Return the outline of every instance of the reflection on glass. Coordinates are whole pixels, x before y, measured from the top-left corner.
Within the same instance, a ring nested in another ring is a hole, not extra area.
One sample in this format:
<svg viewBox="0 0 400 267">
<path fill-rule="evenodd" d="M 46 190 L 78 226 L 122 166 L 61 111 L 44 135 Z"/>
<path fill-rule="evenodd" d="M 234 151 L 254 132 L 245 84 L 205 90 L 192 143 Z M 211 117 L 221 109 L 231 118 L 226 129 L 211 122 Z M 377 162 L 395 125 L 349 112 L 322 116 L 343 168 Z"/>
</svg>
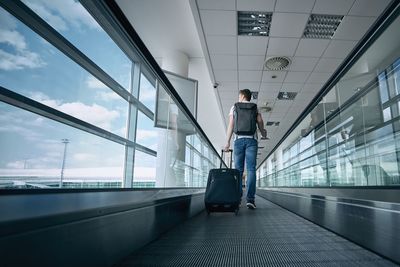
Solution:
<svg viewBox="0 0 400 267">
<path fill-rule="evenodd" d="M 72 188 L 87 188 L 122 187 L 124 157 L 124 146 L 78 130 L 17 108 L 1 102 L 0 103 L 0 188 L 51 188 L 55 187 Z"/>
<path fill-rule="evenodd" d="M 104 70 L 127 90 L 129 90 L 130 82 L 131 62 L 94 19 L 78 1 L 70 0 L 59 1 L 47 0 L 38 0 L 34 1 L 28 0 L 22 0 L 29 7 L 51 26 L 58 31 L 69 41 Z"/>
<path fill-rule="evenodd" d="M 156 92 L 155 86 L 149 81 L 143 73 L 141 73 L 140 83 L 139 100 L 145 105 L 152 111 L 155 112 Z"/>
<path fill-rule="evenodd" d="M 142 112 L 138 111 L 137 125 L 136 138 L 136 142 L 146 147 L 155 151 L 157 151 L 158 145 L 158 133 L 157 129 L 154 128 L 154 122 L 145 115 Z"/>
<path fill-rule="evenodd" d="M 110 89 L 32 31 L 5 11 L 0 8 L 0 15 L 9 22 L 9 28 L 0 28 L 2 34 L 11 34 L 19 37 L 13 41 L 0 41 L 0 85 L 48 106 L 73 116 L 119 135 L 125 137 L 128 103 Z"/>
<path fill-rule="evenodd" d="M 282 143 L 278 149 L 263 163 L 259 173 L 260 185 L 265 187 L 272 186 L 371 186 L 400 185 L 399 164 L 400 141 L 399 136 L 400 125 L 399 84 L 400 44 L 400 20 L 398 17 L 392 24 L 375 42 L 320 102 Z"/>
<path fill-rule="evenodd" d="M 183 101 L 184 103 L 195 118 L 197 117 L 197 81 L 179 76 L 173 73 L 169 72 L 165 72 L 166 75 L 169 80 Z"/>
<path fill-rule="evenodd" d="M 190 121 L 178 107 L 170 96 L 166 92 L 164 88 L 160 86 L 158 94 L 157 105 L 156 120 L 155 124 L 158 129 L 158 138 L 159 142 L 157 152 L 156 186 L 171 187 L 205 187 L 209 170 L 216 167 L 217 157 L 212 150 L 205 146 L 206 142 L 197 134 L 195 129 Z"/>
</svg>

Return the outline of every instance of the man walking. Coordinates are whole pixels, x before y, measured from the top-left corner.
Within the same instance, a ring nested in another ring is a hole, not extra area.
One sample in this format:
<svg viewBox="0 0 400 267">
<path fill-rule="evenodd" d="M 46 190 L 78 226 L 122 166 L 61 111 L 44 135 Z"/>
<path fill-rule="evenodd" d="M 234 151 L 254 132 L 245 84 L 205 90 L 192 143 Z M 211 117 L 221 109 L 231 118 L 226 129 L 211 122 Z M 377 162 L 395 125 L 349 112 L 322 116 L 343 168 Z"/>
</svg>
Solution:
<svg viewBox="0 0 400 267">
<path fill-rule="evenodd" d="M 232 107 L 229 114 L 229 123 L 227 131 L 227 141 L 224 150 L 229 151 L 231 139 L 233 133 L 235 133 L 234 146 L 234 156 L 235 168 L 240 171 L 240 177 L 243 176 L 245 160 L 246 161 L 247 171 L 247 194 L 246 198 L 247 202 L 246 206 L 250 209 L 255 209 L 256 174 L 255 170 L 258 145 L 257 136 L 257 124 L 263 138 L 267 138 L 267 132 L 264 127 L 264 123 L 262 117 L 257 108 L 256 104 L 250 102 L 251 98 L 251 91 L 248 89 L 243 89 L 239 91 L 239 102 L 235 103 Z M 240 181 L 240 187 L 242 191 L 242 181 Z"/>
</svg>

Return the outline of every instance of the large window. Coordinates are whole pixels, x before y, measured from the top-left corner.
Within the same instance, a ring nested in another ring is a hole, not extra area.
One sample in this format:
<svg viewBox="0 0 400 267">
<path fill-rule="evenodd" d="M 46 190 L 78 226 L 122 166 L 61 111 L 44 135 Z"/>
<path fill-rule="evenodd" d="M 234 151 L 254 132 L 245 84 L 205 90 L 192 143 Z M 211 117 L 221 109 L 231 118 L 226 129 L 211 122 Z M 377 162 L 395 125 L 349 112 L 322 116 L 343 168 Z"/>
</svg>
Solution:
<svg viewBox="0 0 400 267">
<path fill-rule="evenodd" d="M 119 32 L 109 28 L 107 33 L 90 14 L 81 3 L 73 0 L 59 1 L 42 0 L 34 1 L 16 1 L 0 2 L 0 112 L 0 188 L 96 188 L 145 187 L 204 187 L 209 169 L 216 167 L 218 155 L 184 111 L 167 88 L 147 63 L 138 61 L 140 57 L 136 55 L 139 51 L 124 40 L 124 36 L 114 37 Z M 157 109 L 163 121 L 157 121 L 154 114 Z M 116 26 L 112 20 L 106 24 Z"/>
<path fill-rule="evenodd" d="M 400 164 L 399 132 L 400 128 L 400 89 L 399 85 L 400 61 L 400 18 L 396 18 L 390 25 L 314 108 L 260 167 L 264 171 L 259 172 L 259 185 L 263 187 L 285 186 L 366 186 L 400 185 L 400 180 L 399 168 Z M 364 68 L 360 66 L 369 66 Z"/>
</svg>

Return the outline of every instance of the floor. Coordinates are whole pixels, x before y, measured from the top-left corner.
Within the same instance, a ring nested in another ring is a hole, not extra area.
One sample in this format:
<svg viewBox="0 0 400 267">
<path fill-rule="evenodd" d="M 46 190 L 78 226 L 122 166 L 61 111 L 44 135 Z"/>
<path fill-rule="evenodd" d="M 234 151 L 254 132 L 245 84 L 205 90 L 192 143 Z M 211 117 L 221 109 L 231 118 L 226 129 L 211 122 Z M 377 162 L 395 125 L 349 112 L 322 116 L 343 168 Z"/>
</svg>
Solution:
<svg viewBox="0 0 400 267">
<path fill-rule="evenodd" d="M 164 234 L 160 238 L 132 254 L 117 266 L 120 267 L 139 266 L 290 266 L 398 266 L 369 251 L 274 204 L 259 197 L 256 202 L 257 210 L 248 210 L 243 204 L 237 216 L 232 213 L 213 213 L 209 216 L 204 212 L 185 222 Z"/>
</svg>

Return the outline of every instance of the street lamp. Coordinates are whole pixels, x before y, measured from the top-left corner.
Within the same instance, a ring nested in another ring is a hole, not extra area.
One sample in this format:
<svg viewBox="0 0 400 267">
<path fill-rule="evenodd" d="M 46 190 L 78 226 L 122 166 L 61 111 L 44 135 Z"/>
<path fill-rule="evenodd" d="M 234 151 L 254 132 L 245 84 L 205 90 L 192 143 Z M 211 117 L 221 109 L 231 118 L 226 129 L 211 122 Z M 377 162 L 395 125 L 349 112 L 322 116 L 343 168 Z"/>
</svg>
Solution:
<svg viewBox="0 0 400 267">
<path fill-rule="evenodd" d="M 59 187 L 61 188 L 62 187 L 64 172 L 66 158 L 67 146 L 70 141 L 68 140 L 70 139 L 63 139 L 61 140 L 64 145 L 64 150 L 62 163 L 61 172 Z"/>
</svg>

